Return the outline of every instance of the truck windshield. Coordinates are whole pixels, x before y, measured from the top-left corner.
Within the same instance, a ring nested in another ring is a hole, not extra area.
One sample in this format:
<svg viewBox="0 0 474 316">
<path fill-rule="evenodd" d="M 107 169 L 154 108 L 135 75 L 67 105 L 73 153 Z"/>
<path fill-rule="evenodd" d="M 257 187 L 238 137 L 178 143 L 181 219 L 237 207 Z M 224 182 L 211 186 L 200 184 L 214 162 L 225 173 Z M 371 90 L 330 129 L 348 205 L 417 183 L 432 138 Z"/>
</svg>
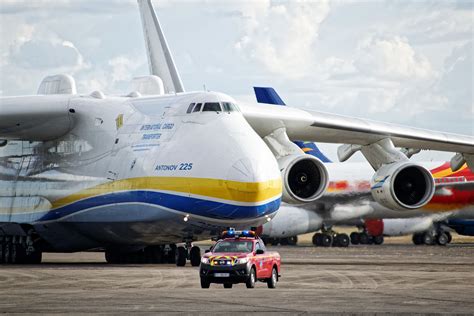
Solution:
<svg viewBox="0 0 474 316">
<path fill-rule="evenodd" d="M 251 252 L 253 247 L 253 243 L 250 241 L 219 241 L 214 247 L 212 251 L 212 252 L 216 253 L 227 252 L 244 253 Z"/>
</svg>

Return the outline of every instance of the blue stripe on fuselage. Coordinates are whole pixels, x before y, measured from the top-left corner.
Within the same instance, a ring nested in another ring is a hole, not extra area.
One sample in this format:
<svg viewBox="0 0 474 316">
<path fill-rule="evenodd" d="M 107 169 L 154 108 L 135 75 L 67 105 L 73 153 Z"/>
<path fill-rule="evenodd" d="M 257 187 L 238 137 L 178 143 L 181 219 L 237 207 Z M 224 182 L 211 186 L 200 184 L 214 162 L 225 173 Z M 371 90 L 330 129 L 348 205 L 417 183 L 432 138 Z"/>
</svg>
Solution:
<svg viewBox="0 0 474 316">
<path fill-rule="evenodd" d="M 135 203 L 144 203 L 152 205 L 160 206 L 193 215 L 197 215 L 214 219 L 225 219 L 229 220 L 248 219 L 260 217 L 271 214 L 277 211 L 280 205 L 280 197 L 263 205 L 251 206 L 242 206 L 177 195 L 166 193 L 151 191 L 121 191 L 88 198 L 50 211 L 42 214 L 36 221 L 41 221 L 56 220 L 75 213 L 93 208 L 105 206 L 113 206 L 114 204 Z M 13 218 L 17 216 L 21 218 L 23 214 L 18 214 L 10 216 L 8 221 L 17 221 Z M 33 214 L 25 216 L 34 216 Z M 2 217 L 0 215 L 0 222 Z"/>
</svg>

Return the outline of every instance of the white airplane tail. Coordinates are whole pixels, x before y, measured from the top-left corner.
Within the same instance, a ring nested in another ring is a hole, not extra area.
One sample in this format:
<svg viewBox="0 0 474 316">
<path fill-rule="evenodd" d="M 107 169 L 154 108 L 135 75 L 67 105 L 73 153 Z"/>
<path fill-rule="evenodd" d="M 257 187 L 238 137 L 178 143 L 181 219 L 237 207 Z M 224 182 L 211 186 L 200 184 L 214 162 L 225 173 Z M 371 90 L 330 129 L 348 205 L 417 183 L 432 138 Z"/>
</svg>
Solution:
<svg viewBox="0 0 474 316">
<path fill-rule="evenodd" d="M 180 77 L 160 24 L 153 8 L 151 0 L 138 0 L 146 45 L 150 73 L 159 77 L 162 79 L 165 93 L 181 92 L 185 91 Z"/>
</svg>

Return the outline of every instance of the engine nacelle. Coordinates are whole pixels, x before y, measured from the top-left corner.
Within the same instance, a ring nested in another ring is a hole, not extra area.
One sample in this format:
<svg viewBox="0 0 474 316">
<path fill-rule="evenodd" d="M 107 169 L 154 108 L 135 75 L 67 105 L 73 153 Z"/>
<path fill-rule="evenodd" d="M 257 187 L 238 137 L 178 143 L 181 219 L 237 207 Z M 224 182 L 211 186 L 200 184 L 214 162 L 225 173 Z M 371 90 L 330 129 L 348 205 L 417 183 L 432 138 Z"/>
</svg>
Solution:
<svg viewBox="0 0 474 316">
<path fill-rule="evenodd" d="M 287 203 L 306 203 L 315 201 L 324 193 L 328 185 L 328 171 L 322 162 L 316 157 L 309 155 L 290 155 L 279 159 L 278 162 L 281 172 L 283 183 L 283 201 Z"/>
<path fill-rule="evenodd" d="M 382 166 L 373 177 L 371 183 L 371 192 L 375 201 L 388 208 L 399 210 L 405 210 L 416 209 L 422 207 L 428 203 L 434 195 L 435 187 L 434 179 L 429 171 L 422 166 L 409 162 L 401 162 L 399 163 L 394 163 Z"/>
</svg>

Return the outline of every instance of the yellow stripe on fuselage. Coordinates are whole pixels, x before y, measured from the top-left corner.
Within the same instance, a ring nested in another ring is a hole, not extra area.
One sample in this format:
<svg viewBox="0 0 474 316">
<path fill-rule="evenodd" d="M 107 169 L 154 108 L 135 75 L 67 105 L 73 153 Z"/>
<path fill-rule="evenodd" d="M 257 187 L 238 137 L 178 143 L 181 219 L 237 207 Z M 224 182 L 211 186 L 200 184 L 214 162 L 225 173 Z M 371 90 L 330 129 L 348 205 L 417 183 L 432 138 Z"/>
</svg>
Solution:
<svg viewBox="0 0 474 316">
<path fill-rule="evenodd" d="M 172 177 L 142 177 L 140 178 L 132 178 L 114 181 L 96 186 L 57 200 L 53 202 L 53 208 L 57 208 L 74 202 L 83 199 L 104 194 L 122 191 L 143 190 L 169 191 L 195 195 L 231 201 L 253 203 L 257 203 L 281 196 L 282 192 L 282 183 L 280 178 L 261 182 L 241 182 L 218 179 L 202 178 Z"/>
<path fill-rule="evenodd" d="M 449 166 L 447 169 L 434 173 L 433 176 L 435 178 L 441 178 L 450 176 L 463 170 L 467 168 L 467 164 L 464 164 L 460 169 L 454 172 Z"/>
</svg>

